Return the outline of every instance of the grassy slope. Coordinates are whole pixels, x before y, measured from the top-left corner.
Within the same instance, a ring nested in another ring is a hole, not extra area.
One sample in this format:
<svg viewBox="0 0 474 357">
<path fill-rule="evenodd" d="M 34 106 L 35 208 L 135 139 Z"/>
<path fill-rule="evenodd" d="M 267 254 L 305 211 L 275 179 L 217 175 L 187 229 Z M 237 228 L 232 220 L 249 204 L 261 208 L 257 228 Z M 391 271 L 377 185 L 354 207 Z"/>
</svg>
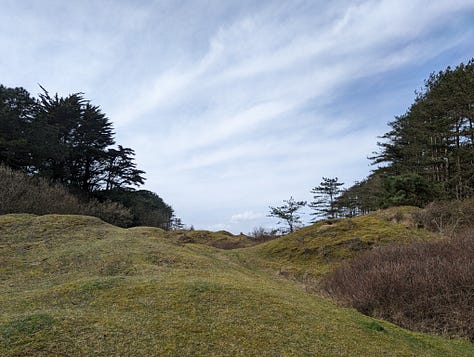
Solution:
<svg viewBox="0 0 474 357">
<path fill-rule="evenodd" d="M 363 216 L 347 219 L 326 220 L 304 228 L 288 235 L 242 251 L 237 251 L 233 253 L 241 258 L 248 266 L 265 267 L 283 276 L 295 278 L 308 284 L 317 284 L 318 278 L 341 262 L 353 257 L 363 251 L 377 246 L 395 242 L 404 243 L 420 239 L 436 238 L 435 235 L 424 230 L 415 228 L 410 219 L 411 213 L 417 208 L 411 207 L 398 207 Z"/>
<path fill-rule="evenodd" d="M 119 229 L 94 218 L 77 216 L 55 216 L 7 215 L 0 218 L 0 356 L 41 355 L 107 356 L 120 355 L 220 355 L 273 356 L 277 355 L 312 356 L 350 355 L 365 356 L 466 356 L 474 354 L 474 345 L 461 341 L 450 341 L 437 337 L 409 332 L 391 324 L 366 317 L 352 310 L 339 308 L 323 298 L 306 293 L 294 282 L 276 278 L 264 270 L 240 264 L 246 251 L 256 260 L 255 248 L 241 249 L 236 257 L 235 251 L 222 251 L 209 246 L 191 243 L 185 244 L 176 237 L 166 237 L 163 231 L 151 228 Z"/>
</svg>

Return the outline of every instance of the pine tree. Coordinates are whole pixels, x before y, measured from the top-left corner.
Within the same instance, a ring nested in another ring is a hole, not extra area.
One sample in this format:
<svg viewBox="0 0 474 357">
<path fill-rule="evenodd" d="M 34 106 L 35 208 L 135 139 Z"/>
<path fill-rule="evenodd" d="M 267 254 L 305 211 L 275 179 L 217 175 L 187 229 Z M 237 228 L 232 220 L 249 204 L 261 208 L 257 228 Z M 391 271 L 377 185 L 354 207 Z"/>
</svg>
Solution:
<svg viewBox="0 0 474 357">
<path fill-rule="evenodd" d="M 285 204 L 279 207 L 275 207 L 269 206 L 270 210 L 269 217 L 275 217 L 281 220 L 278 224 L 282 223 L 283 220 L 288 225 L 288 229 L 289 233 L 293 233 L 298 224 L 301 224 L 301 216 L 296 212 L 300 209 L 306 205 L 306 201 L 295 201 L 291 196 L 289 200 L 282 200 Z"/>
<path fill-rule="evenodd" d="M 315 217 L 312 222 L 316 221 L 318 217 L 335 218 L 339 215 L 339 209 L 336 203 L 336 198 L 340 195 L 342 191 L 341 186 L 345 183 L 338 182 L 338 177 L 332 178 L 327 178 L 323 177 L 323 180 L 320 185 L 312 189 L 311 192 L 314 196 L 314 200 L 309 205 L 315 212 L 310 214 Z"/>
</svg>

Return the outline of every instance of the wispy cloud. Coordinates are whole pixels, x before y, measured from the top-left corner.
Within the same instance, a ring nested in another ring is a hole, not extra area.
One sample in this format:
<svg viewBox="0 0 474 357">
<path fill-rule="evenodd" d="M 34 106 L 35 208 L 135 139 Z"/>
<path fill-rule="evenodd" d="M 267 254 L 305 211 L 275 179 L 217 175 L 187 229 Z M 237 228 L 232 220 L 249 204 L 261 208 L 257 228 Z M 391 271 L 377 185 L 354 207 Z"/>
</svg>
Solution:
<svg viewBox="0 0 474 357">
<path fill-rule="evenodd" d="M 147 187 L 163 196 L 187 223 L 203 227 L 223 227 L 237 231 L 250 229 L 249 225 L 268 225 L 269 218 L 243 219 L 246 213 L 261 212 L 291 195 L 308 200 L 309 191 L 324 176 L 338 176 L 349 184 L 369 173 L 366 156 L 375 149 L 376 136 L 382 134 L 387 121 L 404 111 L 412 98 L 411 94 L 431 71 L 466 60 L 472 55 L 471 40 L 474 35 L 474 5 L 471 0 L 439 1 L 420 0 L 300 1 L 209 1 L 206 8 L 198 1 L 185 2 L 165 1 L 140 3 L 124 0 L 113 2 L 68 2 L 50 0 L 39 3 L 33 1 L 7 2 L 0 14 L 0 47 L 11 49 L 0 56 L 0 73 L 6 85 L 24 86 L 36 94 L 38 82 L 61 94 L 82 91 L 105 111 L 116 125 L 118 142 L 136 149 L 138 165 L 147 171 Z"/>
<path fill-rule="evenodd" d="M 244 212 L 232 215 L 230 221 L 232 223 L 239 223 L 245 221 L 254 221 L 261 218 L 265 216 L 264 214 L 251 211 L 246 211 Z"/>
</svg>

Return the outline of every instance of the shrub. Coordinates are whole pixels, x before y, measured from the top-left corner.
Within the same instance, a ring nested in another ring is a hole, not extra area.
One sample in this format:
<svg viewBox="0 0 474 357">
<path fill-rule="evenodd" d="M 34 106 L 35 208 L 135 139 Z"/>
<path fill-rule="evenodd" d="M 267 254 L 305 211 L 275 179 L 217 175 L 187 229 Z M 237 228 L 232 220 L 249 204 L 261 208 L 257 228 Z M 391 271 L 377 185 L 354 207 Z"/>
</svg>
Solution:
<svg viewBox="0 0 474 357">
<path fill-rule="evenodd" d="M 4 166 L 0 166 L 0 214 L 17 213 L 30 213 L 39 215 L 56 213 L 57 214 L 76 214 L 96 216 L 109 223 L 120 226 L 128 226 L 131 222 L 131 214 L 126 208 L 119 204 L 109 201 L 102 203 L 94 199 L 85 201 L 72 194 L 64 187 L 58 184 L 52 184 L 46 180 L 41 178 L 32 178 L 20 172 L 15 171 Z"/>
<path fill-rule="evenodd" d="M 251 231 L 253 232 L 248 233 L 248 236 L 252 239 L 259 242 L 265 242 L 276 238 L 279 237 L 278 232 L 278 230 L 272 229 L 273 230 L 268 230 L 263 227 L 256 227 Z"/>
<path fill-rule="evenodd" d="M 418 242 L 405 246 L 390 246 L 382 247 L 363 253 L 352 261 L 342 265 L 323 279 L 322 290 L 346 306 L 350 306 L 365 314 L 391 321 L 404 327 L 419 331 L 432 332 L 454 336 L 465 336 L 474 342 L 474 237 L 472 233 L 444 240 Z"/>
<path fill-rule="evenodd" d="M 451 236 L 458 232 L 465 230 L 472 230 L 474 227 L 474 198 L 462 201 L 449 201 L 433 202 L 426 206 L 423 210 L 413 213 L 413 217 L 416 223 L 420 226 L 431 231 L 437 232 L 447 236 Z"/>
</svg>

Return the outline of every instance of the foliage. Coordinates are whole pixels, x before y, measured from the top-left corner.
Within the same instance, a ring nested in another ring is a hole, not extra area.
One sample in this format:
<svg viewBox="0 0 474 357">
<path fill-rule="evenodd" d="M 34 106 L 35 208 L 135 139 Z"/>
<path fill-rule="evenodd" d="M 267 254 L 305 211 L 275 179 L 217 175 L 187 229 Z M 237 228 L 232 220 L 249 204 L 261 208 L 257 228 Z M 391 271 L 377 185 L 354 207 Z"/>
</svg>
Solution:
<svg viewBox="0 0 474 357">
<path fill-rule="evenodd" d="M 403 115 L 397 116 L 389 124 L 390 130 L 382 136 L 379 145 L 380 150 L 371 157 L 373 164 L 379 166 L 369 177 L 346 190 L 336 202 L 346 217 L 393 205 L 408 204 L 422 206 L 431 201 L 443 199 L 453 199 L 460 200 L 472 197 L 474 193 L 474 58 L 466 64 L 461 64 L 453 69 L 449 67 L 438 73 L 432 73 L 426 81 L 423 89 L 417 93 L 414 102 Z"/>
<path fill-rule="evenodd" d="M 53 96 L 41 86 L 42 92 L 36 100 L 23 88 L 10 88 L 0 85 L 0 163 L 21 171 L 31 176 L 62 184 L 72 192 L 84 197 L 100 196 L 103 201 L 110 199 L 119 203 L 114 205 L 120 210 L 123 204 L 131 209 L 133 216 L 133 224 L 141 224 L 169 228 L 173 213 L 172 207 L 166 204 L 156 195 L 148 191 L 141 191 L 133 194 L 134 187 L 142 185 L 145 180 L 143 171 L 138 169 L 134 160 L 135 150 L 121 146 L 113 147 L 115 142 L 112 124 L 98 106 L 93 106 L 80 92 L 61 97 L 57 94 Z M 119 225 L 127 224 L 128 218 L 118 222 L 113 217 L 114 208 L 112 203 L 103 203 L 103 207 L 108 206 L 107 213 L 103 211 L 95 213 L 108 221 L 112 220 Z M 29 195 L 28 204 L 32 204 L 31 199 L 35 196 Z M 71 207 L 71 212 L 78 211 Z M 105 195 L 103 191 L 111 191 Z M 115 192 L 125 192 L 120 195 Z"/>
<path fill-rule="evenodd" d="M 278 238 L 279 237 L 278 230 L 276 229 L 267 229 L 263 227 L 259 226 L 261 227 L 255 227 L 248 235 L 250 238 L 258 242 L 263 242 Z"/>
<path fill-rule="evenodd" d="M 447 201 L 433 202 L 428 205 L 422 210 L 413 213 L 413 218 L 418 225 L 428 230 L 442 234 L 446 236 L 452 236 L 457 233 L 465 231 L 474 231 L 474 198 L 461 201 Z"/>
<path fill-rule="evenodd" d="M 427 180 L 442 187 L 447 198 L 461 199 L 471 197 L 474 191 L 474 58 L 467 65 L 461 64 L 454 69 L 449 68 L 438 73 L 432 73 L 426 81 L 424 89 L 418 93 L 415 101 L 404 115 L 397 117 L 389 124 L 392 130 L 387 133 L 382 137 L 386 141 L 379 143 L 381 152 L 373 158 L 375 163 L 388 163 L 384 170 L 391 175 L 417 174 L 423 176 Z"/>
<path fill-rule="evenodd" d="M 33 175 L 44 177 L 71 187 L 80 189 L 85 192 L 91 192 L 99 189 L 126 188 L 144 183 L 143 171 L 136 169 L 133 159 L 134 151 L 119 145 L 117 150 L 111 147 L 115 142 L 112 124 L 98 106 L 94 106 L 79 93 L 71 94 L 66 97 L 52 96 L 43 88 L 38 100 L 32 98 L 28 92 L 22 88 L 8 88 L 0 85 L 0 162 Z"/>
<path fill-rule="evenodd" d="M 139 190 L 135 191 L 129 190 L 122 190 L 117 189 L 113 190 L 95 192 L 96 197 L 102 200 L 109 200 L 120 203 L 129 209 L 132 215 L 133 219 L 131 223 L 132 226 L 146 226 L 164 228 L 162 229 L 168 230 L 172 228 L 172 222 L 174 217 L 174 213 L 172 207 L 166 204 L 161 197 L 151 191 L 145 190 Z"/>
<path fill-rule="evenodd" d="M 25 168 L 29 165 L 31 158 L 29 152 L 29 147 L 28 138 L 32 135 L 30 127 L 31 122 L 36 115 L 38 109 L 35 101 L 25 89 L 21 88 L 10 88 L 0 85 L 0 162 L 16 169 Z"/>
<path fill-rule="evenodd" d="M 343 217 L 352 217 L 368 213 L 376 210 L 382 206 L 383 199 L 385 195 L 384 178 L 376 172 L 365 179 L 356 183 L 348 189 L 344 189 L 336 199 L 335 205 Z"/>
<path fill-rule="evenodd" d="M 287 223 L 289 232 L 291 233 L 294 231 L 298 224 L 301 224 L 301 218 L 297 211 L 306 205 L 306 201 L 295 201 L 291 196 L 289 200 L 282 200 L 285 204 L 281 206 L 275 207 L 269 207 L 270 209 L 269 217 L 275 217 L 281 219 L 281 221 L 277 223 L 279 224 L 283 221 Z"/>
<path fill-rule="evenodd" d="M 407 205 L 421 207 L 439 197 L 441 193 L 434 185 L 421 175 L 415 174 L 403 174 L 405 175 L 393 176 L 389 176 L 384 181 L 384 195 L 382 201 L 382 207 L 401 206 Z"/>
<path fill-rule="evenodd" d="M 323 282 L 325 291 L 346 305 L 353 307 L 364 314 L 388 320 L 410 329 L 467 337 L 474 341 L 474 308 L 474 260 L 474 238 L 471 231 L 468 236 L 447 240 L 417 242 L 406 246 L 389 246 L 370 251 L 343 265 L 327 276 Z"/>
<path fill-rule="evenodd" d="M 315 212 L 311 213 L 314 217 L 313 222 L 317 220 L 320 216 L 327 218 L 334 218 L 338 217 L 339 213 L 339 208 L 336 204 L 336 200 L 342 191 L 340 187 L 345 183 L 338 182 L 338 177 L 332 178 L 328 178 L 322 177 L 323 181 L 316 187 L 311 190 L 314 200 L 309 205 Z"/>
<path fill-rule="evenodd" d="M 65 187 L 58 184 L 53 184 L 43 178 L 35 178 L 29 177 L 25 174 L 0 165 L 0 214 L 15 213 L 29 213 L 42 215 L 54 213 L 61 214 L 74 214 L 89 215 L 98 217 L 109 223 L 119 226 L 129 226 L 132 221 L 132 216 L 129 210 L 119 203 L 108 201 L 100 202 L 94 199 L 86 199 L 70 193 Z"/>
</svg>

